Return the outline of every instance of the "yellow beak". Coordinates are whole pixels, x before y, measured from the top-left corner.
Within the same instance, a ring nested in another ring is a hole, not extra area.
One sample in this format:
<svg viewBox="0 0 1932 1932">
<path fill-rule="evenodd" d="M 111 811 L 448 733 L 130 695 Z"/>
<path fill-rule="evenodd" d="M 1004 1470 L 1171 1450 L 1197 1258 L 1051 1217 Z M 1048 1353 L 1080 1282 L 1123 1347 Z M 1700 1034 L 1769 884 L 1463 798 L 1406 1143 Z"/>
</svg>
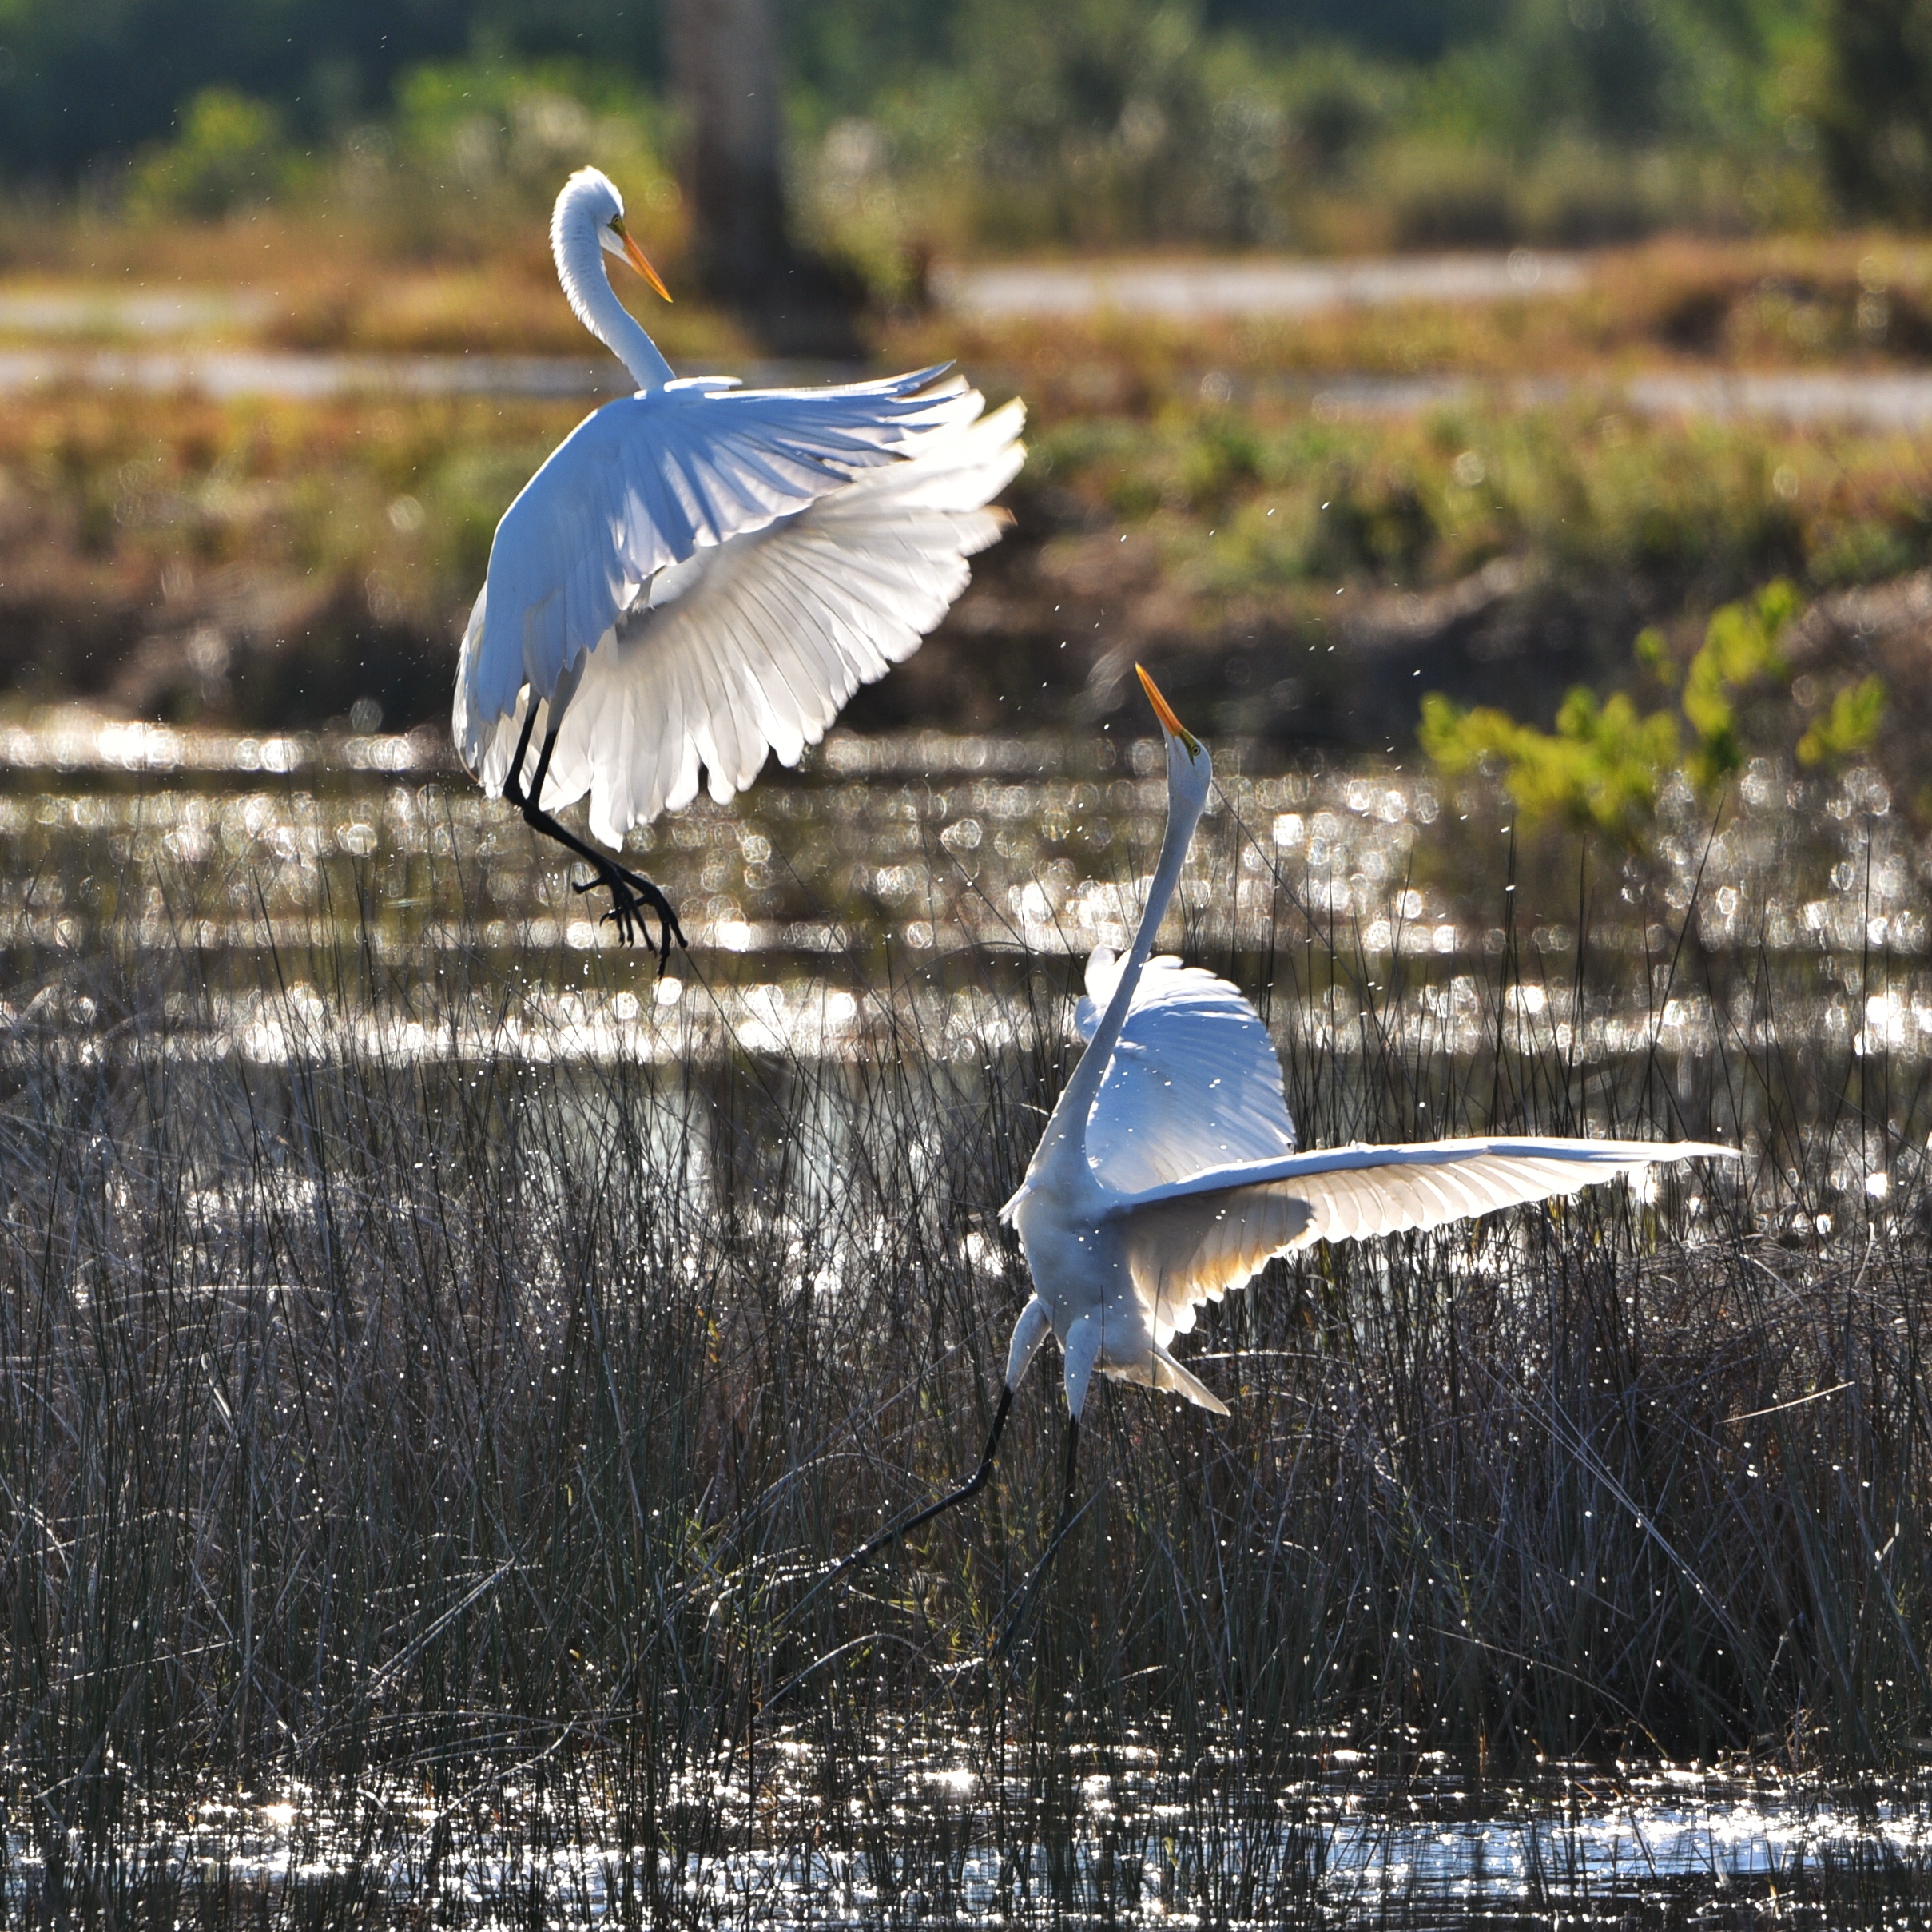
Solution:
<svg viewBox="0 0 1932 1932">
<path fill-rule="evenodd" d="M 674 300 L 661 277 L 627 230 L 621 216 L 612 218 L 610 226 L 622 241 L 626 258 L 630 264 L 668 304 Z"/>
<path fill-rule="evenodd" d="M 1199 753 L 1199 743 L 1183 724 L 1144 668 L 1136 663 L 1136 673 L 1159 721 L 1166 732 L 1180 740 L 1188 751 L 1191 759 Z"/>
</svg>

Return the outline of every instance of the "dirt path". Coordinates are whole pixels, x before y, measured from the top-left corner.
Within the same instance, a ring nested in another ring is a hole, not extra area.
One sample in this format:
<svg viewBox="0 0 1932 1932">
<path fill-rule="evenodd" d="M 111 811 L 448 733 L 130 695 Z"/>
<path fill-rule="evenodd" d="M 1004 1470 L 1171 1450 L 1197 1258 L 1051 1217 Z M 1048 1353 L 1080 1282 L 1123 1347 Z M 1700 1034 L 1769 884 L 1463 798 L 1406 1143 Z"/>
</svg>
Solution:
<svg viewBox="0 0 1932 1932">
<path fill-rule="evenodd" d="M 1179 320 L 1223 316 L 1284 316 L 1351 306 L 1377 307 L 1414 302 L 1481 302 L 1526 295 L 1569 293 L 1582 287 L 1591 272 L 1589 256 L 1519 249 L 1509 253 L 1404 256 L 1327 260 L 1282 258 L 942 265 L 932 272 L 933 291 L 944 307 L 978 320 L 1079 316 L 1109 310 Z"/>
<path fill-rule="evenodd" d="M 615 362 L 593 358 L 426 355 L 384 356 L 236 348 L 93 350 L 38 346 L 0 350 L 0 396 L 53 385 L 200 394 L 219 401 L 254 395 L 309 401 L 352 395 L 482 395 L 538 399 L 614 396 L 630 386 Z M 1318 416 L 1403 415 L 1466 400 L 1522 408 L 1548 407 L 1583 394 L 1642 415 L 1727 419 L 1759 417 L 1798 423 L 1835 422 L 1903 430 L 1932 428 L 1932 373 L 1810 370 L 1752 373 L 1685 371 L 1577 378 L 1540 377 L 1498 385 L 1455 375 L 1269 379 L 1269 392 L 1303 396 Z M 818 366 L 768 361 L 737 372 L 757 385 L 824 380 L 841 372 Z M 1230 396 L 1238 400 L 1248 384 L 1230 382 Z"/>
</svg>

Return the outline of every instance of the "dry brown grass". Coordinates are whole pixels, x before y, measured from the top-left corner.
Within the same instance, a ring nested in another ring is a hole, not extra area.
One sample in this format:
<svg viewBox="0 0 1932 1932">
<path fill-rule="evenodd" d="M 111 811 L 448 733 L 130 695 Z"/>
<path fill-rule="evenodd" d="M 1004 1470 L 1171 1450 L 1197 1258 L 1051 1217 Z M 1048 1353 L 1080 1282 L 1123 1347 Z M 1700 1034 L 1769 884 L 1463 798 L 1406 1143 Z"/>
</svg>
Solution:
<svg viewBox="0 0 1932 1932">
<path fill-rule="evenodd" d="M 600 355 L 557 289 L 542 209 L 513 222 L 499 215 L 468 227 L 446 217 L 422 233 L 388 220 L 268 209 L 215 223 L 169 222 L 149 225 L 81 217 L 39 221 L 0 218 L 0 272 L 16 288 L 122 293 L 138 290 L 233 288 L 268 299 L 260 321 L 217 329 L 220 339 L 315 348 L 396 352 Z M 696 300 L 665 306 L 638 283 L 636 306 L 674 360 L 727 358 L 750 352 L 749 344 L 724 317 Z M 682 236 L 645 210 L 637 225 L 676 287 L 682 264 Z"/>
<path fill-rule="evenodd" d="M 1598 253 L 1584 288 L 1496 301 L 1334 310 L 1286 320 L 1170 324 L 1134 316 L 978 324 L 943 313 L 877 319 L 873 341 L 883 362 L 958 359 L 1024 371 L 1028 391 L 1051 394 L 1065 370 L 1079 370 L 1090 404 L 1131 407 L 1137 394 L 1158 394 L 1177 368 L 1265 373 L 1463 372 L 1505 377 L 1677 363 L 1755 367 L 1914 364 L 1932 350 L 1932 244 L 1886 233 L 1734 240 L 1672 237 Z M 308 347 L 574 355 L 591 348 L 555 290 L 540 209 L 465 224 L 445 216 L 420 229 L 392 218 L 263 209 L 221 222 L 134 225 L 95 217 L 34 218 L 15 210 L 0 221 L 0 269 L 14 284 L 42 287 L 244 287 L 272 296 L 264 338 Z M 725 320 L 691 300 L 667 308 L 651 300 L 640 311 L 674 360 L 745 357 L 754 346 Z M 646 240 L 678 289 L 684 248 L 676 218 L 645 213 Z"/>
<path fill-rule="evenodd" d="M 1174 324 L 1117 314 L 1071 320 L 966 323 L 942 313 L 889 325 L 881 340 L 885 359 L 909 361 L 946 355 L 1010 369 L 1028 393 L 1092 407 L 1131 410 L 1209 368 L 1245 376 L 1447 371 L 1502 378 L 1616 372 L 1660 364 L 1758 368 L 1916 364 L 1932 349 L 1932 246 L 1914 238 L 1856 233 L 1734 242 L 1675 237 L 1596 255 L 1587 285 L 1574 292 L 1525 295 L 1492 303 L 1425 304 L 1331 310 L 1290 319 Z"/>
</svg>

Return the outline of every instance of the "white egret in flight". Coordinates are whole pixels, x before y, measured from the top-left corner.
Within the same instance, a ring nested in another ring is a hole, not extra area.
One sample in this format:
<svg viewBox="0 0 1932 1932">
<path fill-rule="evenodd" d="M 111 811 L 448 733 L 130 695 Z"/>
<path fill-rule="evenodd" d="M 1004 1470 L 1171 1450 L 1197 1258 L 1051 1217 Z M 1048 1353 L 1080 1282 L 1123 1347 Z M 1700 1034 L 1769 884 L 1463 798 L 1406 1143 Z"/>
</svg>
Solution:
<svg viewBox="0 0 1932 1932">
<path fill-rule="evenodd" d="M 683 932 L 658 887 L 559 824 L 554 812 L 588 793 L 590 833 L 615 849 L 630 829 L 691 801 L 703 774 L 721 803 L 750 783 L 769 750 L 793 765 L 857 687 L 911 654 L 968 582 L 967 558 L 996 540 L 1001 519 L 988 504 L 1020 468 L 1024 411 L 1017 400 L 986 415 L 982 396 L 942 367 L 832 388 L 745 390 L 728 377 L 679 378 L 611 288 L 603 256 L 623 257 L 668 301 L 664 285 L 626 227 L 621 197 L 604 174 L 588 167 L 570 176 L 555 205 L 551 236 L 559 280 L 576 316 L 626 364 L 638 389 L 594 411 L 551 454 L 501 519 L 462 646 L 453 713 L 454 737 L 467 770 L 593 869 L 582 890 L 609 889 L 613 919 L 625 941 L 657 917 L 661 960 Z"/>
<path fill-rule="evenodd" d="M 1050 1332 L 1060 1345 L 1068 1421 L 1060 1537 L 1071 1520 L 1080 1420 L 1093 1375 L 1175 1392 L 1219 1415 L 1226 1405 L 1171 1352 L 1204 1303 L 1244 1284 L 1275 1255 L 1315 1243 L 1429 1229 L 1693 1157 L 1739 1158 L 1723 1145 L 1552 1138 L 1455 1139 L 1407 1145 L 1355 1145 L 1298 1153 L 1275 1048 L 1254 1007 L 1226 980 L 1151 952 L 1210 792 L 1210 759 L 1142 670 L 1139 674 L 1166 737 L 1169 801 L 1165 834 L 1146 906 L 1125 958 L 1099 947 L 1090 958 L 1075 1020 L 1087 1047 L 1001 1218 L 1016 1228 L 1036 1287 L 1015 1326 L 993 1425 L 978 1470 L 959 1488 L 843 1559 L 845 1568 L 977 1491 L 987 1481 L 1016 1389 Z"/>
</svg>

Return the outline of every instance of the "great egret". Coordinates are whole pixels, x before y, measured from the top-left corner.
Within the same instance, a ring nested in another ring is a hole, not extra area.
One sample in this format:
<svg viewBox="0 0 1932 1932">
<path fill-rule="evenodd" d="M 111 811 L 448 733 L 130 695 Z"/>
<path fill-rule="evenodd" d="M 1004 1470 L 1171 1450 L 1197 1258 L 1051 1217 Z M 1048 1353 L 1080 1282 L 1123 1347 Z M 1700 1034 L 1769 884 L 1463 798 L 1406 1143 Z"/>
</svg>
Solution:
<svg viewBox="0 0 1932 1932">
<path fill-rule="evenodd" d="M 1171 957 L 1149 957 L 1209 793 L 1212 762 L 1143 669 L 1138 674 L 1165 734 L 1169 801 L 1166 831 L 1144 912 L 1125 958 L 1095 948 L 1075 1020 L 1087 1044 L 1000 1219 L 1016 1227 L 1036 1288 L 1012 1330 L 1004 1383 L 982 1460 L 972 1477 L 934 1504 L 871 1540 L 837 1566 L 846 1568 L 977 1492 L 988 1481 L 1016 1390 L 1050 1332 L 1060 1344 L 1068 1416 L 1059 1540 L 1070 1522 L 1080 1421 L 1093 1374 L 1174 1392 L 1218 1415 L 1226 1406 L 1170 1352 L 1175 1338 L 1191 1330 L 1199 1306 L 1245 1283 L 1274 1255 L 1314 1243 L 1427 1229 L 1690 1158 L 1739 1159 L 1724 1146 L 1552 1138 L 1454 1139 L 1409 1145 L 1351 1145 L 1298 1154 L 1276 1052 L 1257 1012 L 1231 984 Z"/>
<path fill-rule="evenodd" d="M 463 762 L 490 794 L 507 796 L 530 824 L 588 862 L 623 940 L 658 918 L 661 960 L 682 930 L 658 886 L 559 825 L 553 813 L 588 793 L 590 831 L 616 849 L 630 829 L 694 798 L 702 773 L 721 803 L 750 783 L 769 750 L 793 765 L 856 689 L 913 652 L 968 582 L 967 559 L 997 539 L 1001 522 L 988 504 L 1020 468 L 1024 410 L 1017 400 L 986 415 L 982 396 L 942 367 L 836 388 L 745 391 L 726 377 L 679 378 L 611 288 L 603 255 L 623 257 L 668 301 L 664 285 L 626 227 L 621 196 L 604 174 L 590 167 L 572 174 L 557 198 L 550 233 L 559 281 L 578 320 L 625 363 L 638 390 L 593 412 L 551 453 L 502 517 L 462 645 L 452 718 Z"/>
</svg>

